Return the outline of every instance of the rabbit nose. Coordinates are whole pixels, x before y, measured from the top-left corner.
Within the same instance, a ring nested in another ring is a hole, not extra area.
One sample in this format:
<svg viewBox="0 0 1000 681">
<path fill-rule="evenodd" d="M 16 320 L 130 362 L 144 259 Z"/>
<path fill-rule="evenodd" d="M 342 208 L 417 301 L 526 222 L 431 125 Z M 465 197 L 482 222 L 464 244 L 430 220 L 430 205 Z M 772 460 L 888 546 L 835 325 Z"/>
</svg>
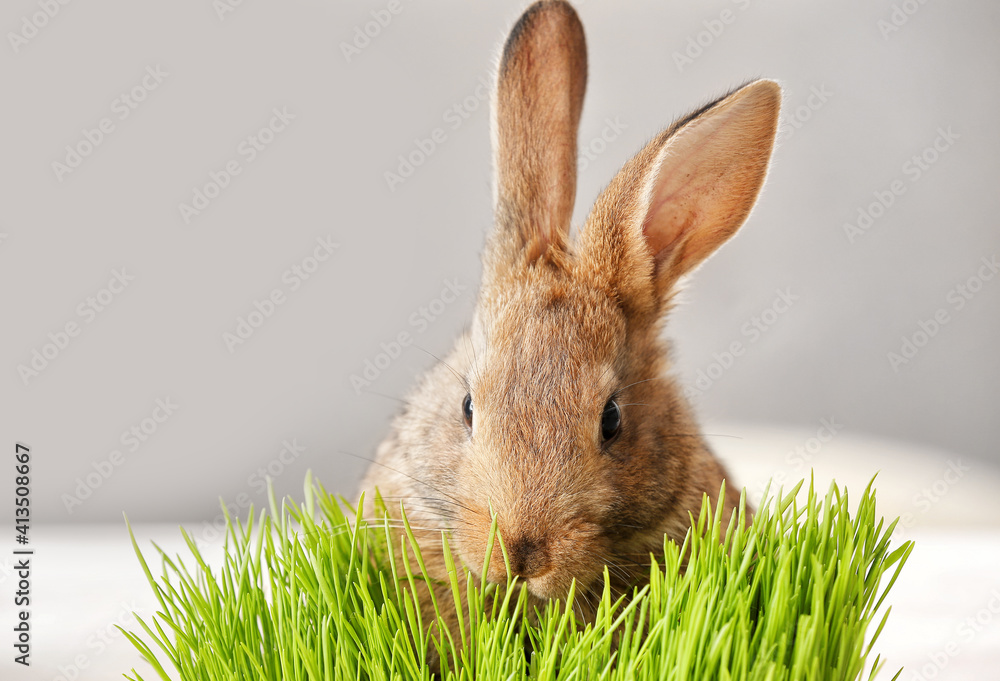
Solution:
<svg viewBox="0 0 1000 681">
<path fill-rule="evenodd" d="M 508 555 L 511 573 L 525 579 L 539 576 L 550 570 L 550 560 L 547 542 L 542 539 L 524 536 L 520 536 L 508 546 Z"/>
</svg>

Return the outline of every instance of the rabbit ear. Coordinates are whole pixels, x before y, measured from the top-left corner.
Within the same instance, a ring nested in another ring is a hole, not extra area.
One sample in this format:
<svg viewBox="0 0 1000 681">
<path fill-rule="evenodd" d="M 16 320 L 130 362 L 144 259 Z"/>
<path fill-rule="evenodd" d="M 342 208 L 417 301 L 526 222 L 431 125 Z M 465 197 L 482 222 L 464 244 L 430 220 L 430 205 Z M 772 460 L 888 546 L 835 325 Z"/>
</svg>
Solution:
<svg viewBox="0 0 1000 681">
<path fill-rule="evenodd" d="M 592 270 L 610 278 L 619 295 L 643 295 L 648 290 L 651 276 L 656 301 L 662 301 L 678 278 L 694 269 L 738 230 L 749 214 L 763 185 L 776 135 L 781 92 L 774 81 L 758 80 L 738 89 L 677 122 L 654 139 L 621 170 L 598 199 L 581 234 L 581 256 L 591 261 Z"/>
<path fill-rule="evenodd" d="M 499 66 L 493 125 L 496 178 L 495 196 L 496 230 L 490 252 L 506 261 L 523 255 L 530 263 L 546 252 L 550 245 L 565 247 L 575 198 L 577 153 L 577 135 L 587 76 L 586 47 L 582 26 L 573 8 L 567 2 L 546 0 L 529 7 L 513 28 L 506 42 Z"/>
</svg>

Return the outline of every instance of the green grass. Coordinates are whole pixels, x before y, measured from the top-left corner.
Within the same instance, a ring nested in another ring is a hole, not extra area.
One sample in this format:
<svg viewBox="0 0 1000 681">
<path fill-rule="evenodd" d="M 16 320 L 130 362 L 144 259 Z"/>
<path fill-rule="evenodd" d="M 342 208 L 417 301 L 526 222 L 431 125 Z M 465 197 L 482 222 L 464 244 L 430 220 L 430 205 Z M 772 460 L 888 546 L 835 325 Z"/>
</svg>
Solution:
<svg viewBox="0 0 1000 681">
<path fill-rule="evenodd" d="M 709 504 L 704 504 L 682 546 L 666 541 L 661 555 L 655 556 L 649 583 L 626 603 L 605 592 L 594 624 L 585 625 L 557 602 L 531 618 L 524 590 L 483 585 L 462 567 L 452 573 L 452 593 L 457 602 L 467 589 L 467 625 L 455 639 L 422 619 L 412 593 L 422 576 L 422 559 L 409 530 L 399 533 L 357 521 L 357 512 L 307 476 L 304 505 L 287 502 L 279 509 L 272 495 L 269 512 L 250 513 L 246 522 L 229 518 L 223 564 L 210 568 L 189 535 L 184 533 L 191 555 L 187 562 L 156 547 L 163 568 L 156 578 L 133 538 L 134 547 L 161 608 L 148 622 L 137 617 L 143 632 L 124 632 L 162 680 L 403 680 L 432 678 L 425 664 L 428 647 L 438 650 L 446 679 L 754 679 L 855 679 L 874 676 L 881 664 L 869 655 L 890 611 L 882 604 L 912 548 L 910 541 L 890 551 L 891 525 L 877 516 L 871 482 L 852 515 L 846 490 L 833 485 L 822 498 L 810 485 L 805 503 L 796 502 L 797 487 L 786 495 L 766 495 L 749 529 L 736 522 L 722 528 Z M 413 546 L 416 562 L 398 564 L 388 547 L 393 539 Z M 143 680 L 134 668 L 125 678 Z"/>
</svg>

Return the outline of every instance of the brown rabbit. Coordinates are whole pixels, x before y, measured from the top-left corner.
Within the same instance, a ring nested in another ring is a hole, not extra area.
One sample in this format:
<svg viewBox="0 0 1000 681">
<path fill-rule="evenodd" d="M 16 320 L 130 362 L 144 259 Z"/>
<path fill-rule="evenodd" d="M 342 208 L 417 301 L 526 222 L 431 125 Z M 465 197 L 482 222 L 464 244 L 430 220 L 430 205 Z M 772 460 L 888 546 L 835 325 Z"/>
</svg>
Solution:
<svg viewBox="0 0 1000 681">
<path fill-rule="evenodd" d="M 588 594 L 601 590 L 607 564 L 617 593 L 640 580 L 650 552 L 662 551 L 663 538 L 682 539 L 705 494 L 715 499 L 727 474 L 702 437 L 680 387 L 667 373 L 670 367 L 660 329 L 678 283 L 739 229 L 752 209 L 765 178 L 777 128 L 781 89 L 773 81 L 756 80 L 684 117 L 654 137 L 603 190 L 575 242 L 568 239 L 576 186 L 577 136 L 587 73 L 585 38 L 577 14 L 566 1 L 544 0 L 529 7 L 509 34 L 498 69 L 493 135 L 496 171 L 495 226 L 483 256 L 483 280 L 471 326 L 448 355 L 422 378 L 377 454 L 361 489 L 379 489 L 391 512 L 402 501 L 434 578 L 448 582 L 439 547 L 443 529 L 457 558 L 480 577 L 493 510 L 514 572 L 537 601 L 565 597 L 575 578 L 580 611 L 588 618 Z M 496 542 L 486 579 L 506 584 L 505 561 Z M 439 604 L 454 603 L 442 584 Z M 726 498 L 727 513 L 736 506 L 738 494 Z"/>
</svg>

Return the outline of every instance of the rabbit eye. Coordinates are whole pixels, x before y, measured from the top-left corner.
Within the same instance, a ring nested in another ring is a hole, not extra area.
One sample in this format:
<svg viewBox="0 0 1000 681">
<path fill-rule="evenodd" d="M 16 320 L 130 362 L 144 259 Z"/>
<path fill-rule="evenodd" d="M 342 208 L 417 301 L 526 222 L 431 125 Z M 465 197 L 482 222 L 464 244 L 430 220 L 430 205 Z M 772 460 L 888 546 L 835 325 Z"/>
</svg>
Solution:
<svg viewBox="0 0 1000 681">
<path fill-rule="evenodd" d="M 462 409 L 466 425 L 471 429 L 473 420 L 473 405 L 471 395 L 467 393 L 462 404 Z"/>
<path fill-rule="evenodd" d="M 621 410 L 615 399 L 610 399 L 606 404 L 603 411 L 601 423 L 602 440 L 606 443 L 613 439 L 620 432 L 621 422 Z"/>
</svg>

